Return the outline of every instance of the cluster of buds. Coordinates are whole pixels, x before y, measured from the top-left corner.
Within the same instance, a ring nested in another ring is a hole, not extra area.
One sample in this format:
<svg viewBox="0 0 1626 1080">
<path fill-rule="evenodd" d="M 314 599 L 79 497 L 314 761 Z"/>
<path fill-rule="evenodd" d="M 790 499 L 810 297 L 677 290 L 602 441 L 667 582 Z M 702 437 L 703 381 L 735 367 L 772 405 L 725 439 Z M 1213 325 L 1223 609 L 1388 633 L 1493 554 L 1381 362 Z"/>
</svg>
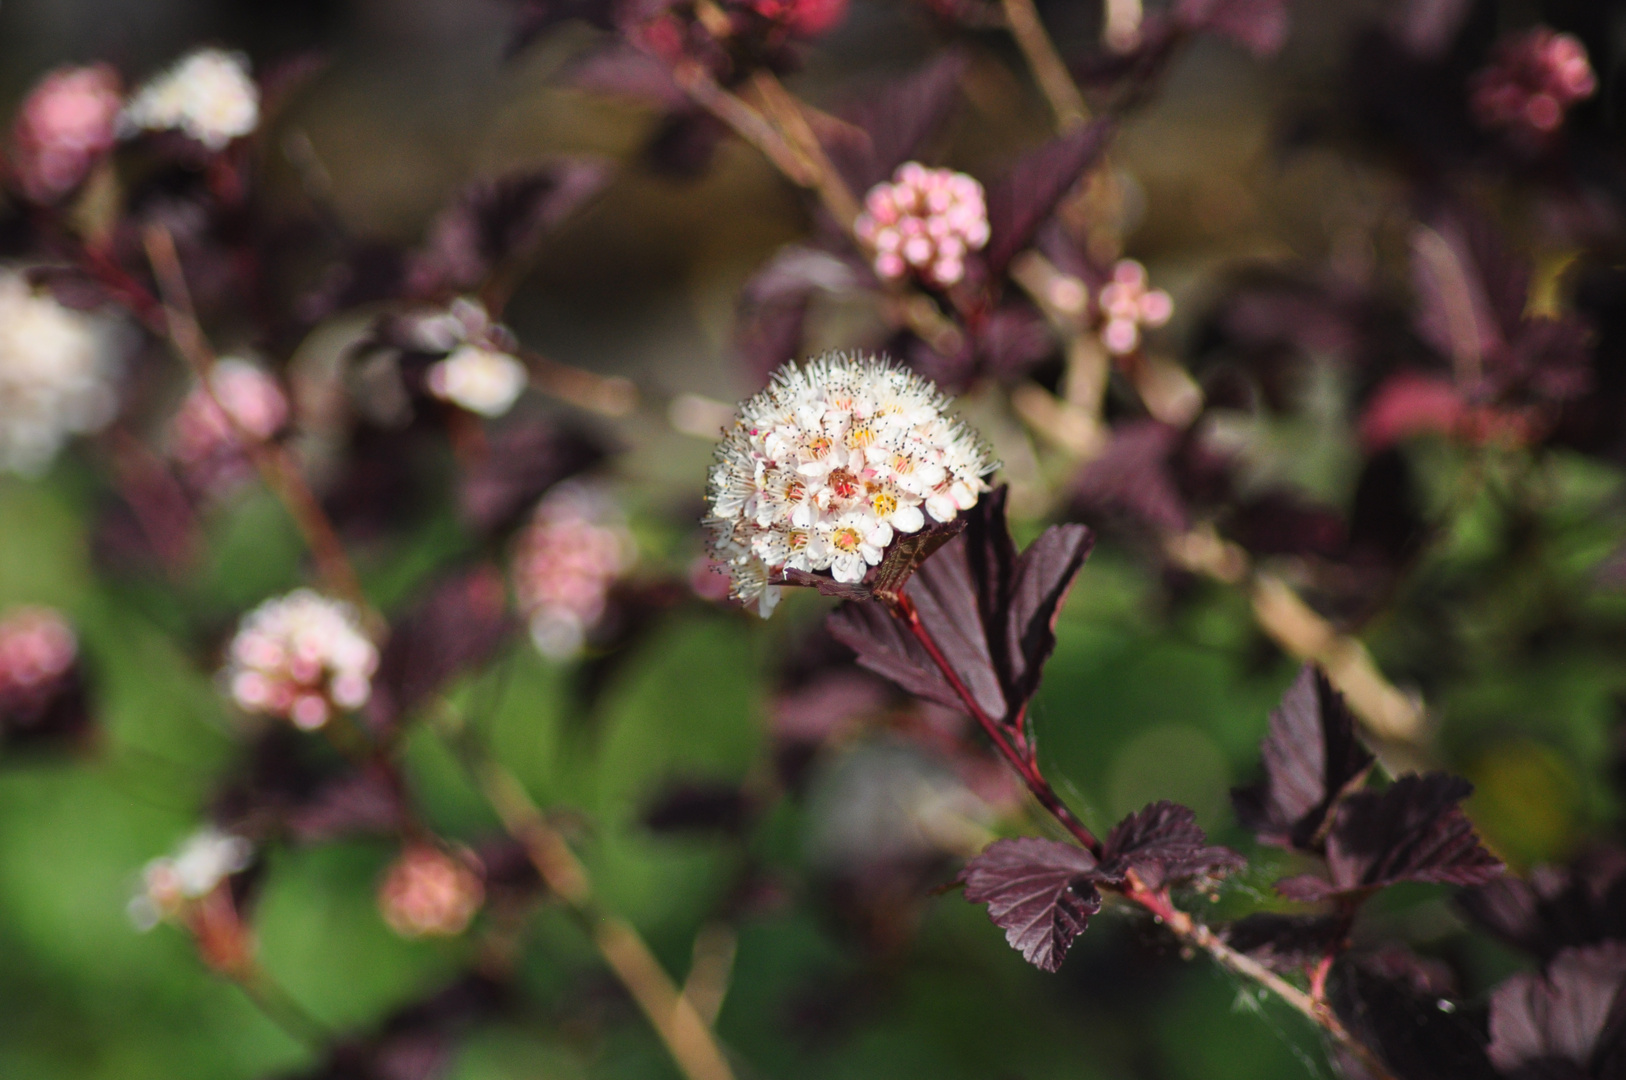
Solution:
<svg viewBox="0 0 1626 1080">
<path fill-rule="evenodd" d="M 206 47 L 190 54 L 137 90 L 124 110 L 121 127 L 127 135 L 143 131 L 179 131 L 212 152 L 221 151 L 234 140 L 253 132 L 259 123 L 260 90 L 249 74 L 247 59 L 242 54 Z"/>
<path fill-rule="evenodd" d="M 113 328 L 103 320 L 65 307 L 48 294 L 34 289 L 21 271 L 0 269 L 0 470 L 32 475 L 42 472 L 71 435 L 96 431 L 112 418 L 117 404 L 114 381 L 119 363 Z"/>
<path fill-rule="evenodd" d="M 1143 329 L 1159 328 L 1168 322 L 1173 312 L 1173 304 L 1168 292 L 1149 288 L 1147 273 L 1143 265 L 1133 259 L 1125 259 L 1115 263 L 1110 281 L 1101 288 L 1098 298 L 1101 320 L 1100 339 L 1109 353 L 1119 356 L 1131 354 L 1139 348 Z"/>
<path fill-rule="evenodd" d="M 984 248 L 991 235 L 982 185 L 969 175 L 910 162 L 899 167 L 892 182 L 877 184 L 865 196 L 865 207 L 853 224 L 856 236 L 874 251 L 873 269 L 885 281 L 899 280 L 912 272 L 928 285 L 946 288 L 958 283 L 964 276 L 966 254 Z"/>
<path fill-rule="evenodd" d="M 186 398 L 170 424 L 169 453 L 193 490 L 223 495 L 237 489 L 252 474 L 252 467 L 238 439 L 238 430 L 254 440 L 265 441 L 276 435 L 288 420 L 289 402 L 275 378 L 256 364 L 232 356 L 218 360 L 210 371 L 208 388 L 198 384 Z"/>
<path fill-rule="evenodd" d="M 463 932 L 484 903 L 485 889 L 478 863 L 470 853 L 450 853 L 427 843 L 415 843 L 406 847 L 388 869 L 379 887 L 378 902 L 382 916 L 391 929 L 403 937 L 454 936 Z"/>
<path fill-rule="evenodd" d="M 114 146 L 118 119 L 123 105 L 119 75 L 108 65 L 60 68 L 46 75 L 29 94 L 15 120 L 12 135 L 11 160 L 13 175 L 24 196 L 37 203 L 53 203 L 75 190 Z"/>
<path fill-rule="evenodd" d="M 508 329 L 492 320 L 484 306 L 474 298 L 464 297 L 454 300 L 446 309 L 418 315 L 409 322 L 408 336 L 413 347 L 427 353 L 446 354 L 427 371 L 427 387 L 432 396 L 483 416 L 498 417 L 509 411 L 529 383 L 528 369 L 513 355 L 518 343 Z"/>
<path fill-rule="evenodd" d="M 995 466 L 976 434 L 949 412 L 949 402 L 930 382 L 893 362 L 866 356 L 828 354 L 799 367 L 792 361 L 777 371 L 768 387 L 743 404 L 733 427 L 724 434 L 709 480 L 707 524 L 713 557 L 728 568 L 734 598 L 755 603 L 765 618 L 780 595 L 774 581 L 786 569 L 829 572 L 839 582 L 859 583 L 898 534 L 916 533 L 931 519 L 944 523 L 975 504 Z"/>
<path fill-rule="evenodd" d="M 1539 27 L 1501 42 L 1490 64 L 1475 76 L 1471 86 L 1470 106 L 1477 122 L 1487 129 L 1506 131 L 1522 142 L 1540 144 L 1559 129 L 1569 108 L 1594 94 L 1598 83 L 1583 44 L 1574 36 Z"/>
<path fill-rule="evenodd" d="M 538 505 L 531 520 L 517 538 L 513 561 L 513 579 L 518 602 L 528 619 L 532 639 L 541 654 L 561 661 L 579 653 L 589 632 L 605 614 L 610 587 L 634 565 L 637 557 L 636 542 L 606 493 L 579 483 L 556 486 Z"/>
<path fill-rule="evenodd" d="M 232 699 L 246 712 L 283 717 L 305 731 L 324 726 L 336 710 L 353 711 L 365 704 L 371 694 L 371 678 L 380 660 L 376 646 L 363 634 L 356 611 L 350 603 L 325 597 L 307 589 L 300 589 L 283 597 L 270 599 L 245 616 L 231 645 L 223 680 Z"/>
<path fill-rule="evenodd" d="M 24 735 L 45 723 L 54 703 L 60 699 L 73 678 L 78 659 L 78 642 L 73 630 L 58 612 L 43 607 L 25 606 L 11 610 L 0 621 L 0 724 L 13 734 Z"/>
</svg>

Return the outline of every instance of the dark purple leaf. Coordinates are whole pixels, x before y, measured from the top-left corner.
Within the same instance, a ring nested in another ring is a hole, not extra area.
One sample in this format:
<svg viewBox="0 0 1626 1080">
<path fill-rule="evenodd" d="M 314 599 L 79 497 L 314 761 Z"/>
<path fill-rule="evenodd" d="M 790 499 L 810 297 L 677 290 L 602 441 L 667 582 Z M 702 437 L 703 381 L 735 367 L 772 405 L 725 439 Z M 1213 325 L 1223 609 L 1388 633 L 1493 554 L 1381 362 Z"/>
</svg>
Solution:
<svg viewBox="0 0 1626 1080">
<path fill-rule="evenodd" d="M 1013 301 L 1005 304 L 988 315 L 978 328 L 973 347 L 980 368 L 1002 382 L 1009 382 L 1027 374 L 1031 369 L 1056 352 L 1056 340 L 1049 325 L 1036 308 L 1024 301 Z"/>
<path fill-rule="evenodd" d="M 1019 723 L 1055 642 L 1053 628 L 1057 613 L 1094 540 L 1087 529 L 1076 525 L 1052 527 L 1018 557 L 1005 520 L 1005 488 L 986 494 L 964 517 L 964 532 L 924 559 L 904 589 L 926 631 L 975 702 L 986 715 L 1009 724 Z M 897 682 L 912 692 L 957 709 L 965 708 L 922 644 L 881 605 L 847 604 L 832 616 L 831 631 L 858 653 L 861 664 Z"/>
<path fill-rule="evenodd" d="M 968 902 L 988 904 L 989 919 L 1006 932 L 1006 940 L 1030 963 L 1048 972 L 1058 971 L 1072 943 L 1102 904 L 1097 886 L 1098 870 L 1095 859 L 1082 848 L 1039 838 L 997 840 L 969 862 L 959 876 Z"/>
<path fill-rule="evenodd" d="M 432 225 L 424 251 L 414 261 L 409 274 L 409 289 L 419 295 L 471 290 L 485 281 L 494 271 L 528 255 L 546 233 L 602 188 L 609 178 L 609 168 L 603 162 L 578 159 L 469 184 Z"/>
<path fill-rule="evenodd" d="M 1619 1014 L 1620 991 L 1626 983 L 1626 943 L 1610 943 L 1560 952 L 1544 973 L 1517 974 L 1498 987 L 1491 997 L 1489 1058 L 1502 1072 L 1522 1076 L 1618 1076 L 1621 1021 Z"/>
<path fill-rule="evenodd" d="M 604 446 L 586 433 L 538 420 L 509 423 L 493 433 L 485 453 L 464 475 L 459 502 L 464 520 L 483 532 L 496 532 L 513 524 L 553 485 L 600 462 L 607 452 Z"/>
<path fill-rule="evenodd" d="M 1456 902 L 1475 922 L 1509 945 L 1528 951 L 1545 963 L 1563 949 L 1609 941 L 1626 941 L 1626 851 L 1611 845 L 1586 854 L 1567 867 L 1537 867 L 1524 877 L 1506 875 L 1484 886 L 1461 893 Z"/>
<path fill-rule="evenodd" d="M 629 45 L 618 44 L 591 53 L 568 67 L 562 76 L 565 81 L 583 90 L 606 95 L 628 97 L 656 104 L 668 111 L 684 107 L 689 99 L 673 79 L 669 68 L 658 59 Z"/>
<path fill-rule="evenodd" d="M 1229 945 L 1279 972 L 1288 973 L 1305 970 L 1327 956 L 1343 950 L 1348 933 L 1348 920 L 1337 916 L 1313 916 L 1260 913 L 1248 916 L 1224 928 L 1220 934 Z"/>
<path fill-rule="evenodd" d="M 710 165 L 716 151 L 728 133 L 727 127 L 713 115 L 700 108 L 688 104 L 668 111 L 656 125 L 641 151 L 642 160 L 656 173 L 677 180 L 695 180 L 700 178 Z"/>
<path fill-rule="evenodd" d="M 964 709 L 961 699 L 922 645 L 899 620 L 880 604 L 871 601 L 845 604 L 829 617 L 828 626 L 833 636 L 856 653 L 861 666 L 896 683 L 910 693 L 953 709 Z"/>
<path fill-rule="evenodd" d="M 456 675 L 484 664 L 493 657 L 516 625 L 507 610 L 506 588 L 501 574 L 495 567 L 480 566 L 442 581 L 408 613 L 397 620 L 384 649 L 367 709 L 368 722 L 378 731 L 392 730 L 407 714 Z"/>
<path fill-rule="evenodd" d="M 1169 801 L 1158 801 L 1125 818 L 1115 826 L 1105 839 L 1101 861 L 1103 874 L 1122 876 L 1132 868 L 1147 887 L 1156 890 L 1167 884 L 1202 876 L 1229 872 L 1245 866 L 1245 860 L 1235 852 L 1221 846 L 1210 846 L 1191 809 Z"/>
<path fill-rule="evenodd" d="M 291 1075 L 299 1080 L 438 1080 L 446 1075 L 455 1059 L 459 1040 L 473 1024 L 497 1014 L 510 994 L 507 987 L 484 975 L 468 975 L 424 1000 L 397 1010 L 372 1034 L 340 1041 L 322 1062 L 310 1070 Z"/>
<path fill-rule="evenodd" d="M 1486 1055 L 1483 1019 L 1470 1009 L 1435 992 L 1422 992 L 1411 977 L 1398 977 L 1382 963 L 1345 958 L 1334 965 L 1328 984 L 1329 998 L 1335 1012 L 1359 1042 L 1373 1050 L 1392 1080 L 1496 1080 L 1496 1072 Z M 1372 1075 L 1361 1062 L 1344 1053 L 1345 1075 L 1359 1078 Z"/>
<path fill-rule="evenodd" d="M 1460 778 L 1441 773 L 1403 775 L 1386 791 L 1351 793 L 1340 802 L 1325 848 L 1330 881 L 1306 875 L 1278 882 L 1278 891 L 1293 899 L 1316 900 L 1342 893 L 1367 891 L 1403 881 L 1469 886 L 1487 884 L 1503 871 L 1502 863 L 1483 847 L 1459 804 L 1472 792 L 1472 785 Z"/>
<path fill-rule="evenodd" d="M 1057 137 L 1020 158 L 1003 178 L 990 185 L 987 196 L 990 231 L 986 260 L 992 277 L 999 278 L 1016 254 L 1025 248 L 1061 200 L 1099 159 L 1112 128 L 1108 121 L 1096 121 Z"/>
<path fill-rule="evenodd" d="M 1176 22 L 1188 30 L 1213 33 L 1235 42 L 1262 59 L 1280 51 L 1288 32 L 1288 17 L 1286 0 L 1180 0 L 1174 11 Z"/>
<path fill-rule="evenodd" d="M 1364 777 L 1374 760 L 1356 738 L 1354 716 L 1321 669 L 1307 663 L 1284 695 L 1280 706 L 1271 713 L 1269 732 L 1261 747 L 1265 778 L 1256 785 L 1235 789 L 1231 795 L 1239 819 L 1266 844 L 1311 852 L 1323 850 L 1319 838 L 1331 806 Z"/>
<path fill-rule="evenodd" d="M 377 767 L 341 775 L 322 785 L 307 798 L 286 809 L 283 822 L 294 838 L 304 843 L 324 843 L 351 836 L 397 833 L 407 822 L 409 816 L 398 779 L 389 771 Z"/>
<path fill-rule="evenodd" d="M 726 835 L 738 835 L 748 821 L 752 810 L 751 801 L 738 785 L 719 782 L 692 781 L 674 784 L 659 792 L 656 797 L 643 811 L 642 820 L 645 826 L 655 833 L 718 833 Z"/>
<path fill-rule="evenodd" d="M 926 141 L 943 126 L 954 106 L 957 88 L 966 66 L 965 56 L 950 50 L 913 74 L 877 88 L 844 115 L 850 126 L 830 128 L 820 134 L 829 158 L 848 186 L 861 197 L 874 185 L 889 178 L 899 165 L 918 157 Z"/>
<path fill-rule="evenodd" d="M 83 663 L 76 660 L 70 668 L 58 675 L 37 681 L 15 682 L 0 687 L 0 742 L 7 752 L 70 749 L 88 746 L 95 729 Z"/>
<path fill-rule="evenodd" d="M 1090 518 L 1125 516 L 1155 532 L 1183 532 L 1189 524 L 1184 500 L 1169 463 L 1183 436 L 1177 428 L 1150 419 L 1122 424 L 1114 431 L 1112 441 L 1105 451 L 1082 468 L 1073 482 L 1074 501 L 1081 513 Z"/>
</svg>

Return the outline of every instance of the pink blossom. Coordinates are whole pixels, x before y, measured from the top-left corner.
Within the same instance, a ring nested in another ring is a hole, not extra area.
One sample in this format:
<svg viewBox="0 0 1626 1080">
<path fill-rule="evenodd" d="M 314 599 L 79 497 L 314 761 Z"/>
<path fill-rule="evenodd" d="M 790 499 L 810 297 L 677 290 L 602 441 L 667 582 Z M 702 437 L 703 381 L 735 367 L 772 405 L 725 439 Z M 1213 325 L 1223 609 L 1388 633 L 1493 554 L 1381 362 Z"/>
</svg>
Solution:
<svg viewBox="0 0 1626 1080">
<path fill-rule="evenodd" d="M 1489 65 L 1473 77 L 1469 102 L 1476 121 L 1487 129 L 1506 131 L 1520 142 L 1536 146 L 1548 140 L 1559 129 L 1569 108 L 1595 93 L 1597 81 L 1583 44 L 1573 36 L 1538 27 L 1500 42 Z"/>
<path fill-rule="evenodd" d="M 873 250 L 873 269 L 884 280 L 897 280 L 912 272 L 928 285 L 948 288 L 963 279 L 967 253 L 983 248 L 989 240 L 989 224 L 982 185 L 971 176 L 945 169 L 932 169 L 911 161 L 899 167 L 892 182 L 877 184 L 866 196 L 864 210 L 853 223 L 856 236 Z"/>
<path fill-rule="evenodd" d="M 59 68 L 45 76 L 26 99 L 14 123 L 11 155 L 15 176 L 26 197 L 38 203 L 52 203 L 73 191 L 86 177 L 96 162 L 110 151 L 115 141 L 118 118 L 123 105 L 118 72 L 106 65 Z"/>
</svg>

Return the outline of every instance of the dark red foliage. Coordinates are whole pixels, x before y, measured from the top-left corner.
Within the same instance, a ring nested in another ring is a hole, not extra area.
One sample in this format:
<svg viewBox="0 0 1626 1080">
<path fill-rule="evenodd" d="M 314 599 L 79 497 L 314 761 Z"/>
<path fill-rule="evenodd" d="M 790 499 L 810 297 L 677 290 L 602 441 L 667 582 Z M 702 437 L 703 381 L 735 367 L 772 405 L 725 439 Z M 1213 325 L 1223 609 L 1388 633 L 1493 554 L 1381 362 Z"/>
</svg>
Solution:
<svg viewBox="0 0 1626 1080">
<path fill-rule="evenodd" d="M 1005 490 L 1001 489 L 984 496 L 966 516 L 966 530 L 930 558 L 910 579 L 905 592 L 921 622 L 982 711 L 990 718 L 1017 725 L 1038 685 L 1041 668 L 1055 647 L 1054 620 L 1094 541 L 1088 529 L 1078 525 L 1053 526 L 1018 556 L 1005 521 Z M 955 709 L 966 707 L 930 656 L 901 620 L 880 604 L 848 603 L 830 617 L 833 636 L 856 651 L 861 665 L 899 683 L 910 692 Z"/>
<path fill-rule="evenodd" d="M 1563 949 L 1612 941 L 1626 941 L 1626 851 L 1611 846 L 1588 852 L 1567 867 L 1538 866 L 1523 877 L 1506 875 L 1484 886 L 1461 893 L 1456 902 L 1479 925 L 1509 945 L 1527 951 L 1546 963 Z"/>
<path fill-rule="evenodd" d="M 1170 801 L 1160 801 L 1126 817 L 1106 837 L 1102 855 L 1102 868 L 1108 874 L 1122 875 L 1132 868 L 1147 888 L 1157 890 L 1168 884 L 1235 871 L 1245 865 L 1245 860 L 1235 852 L 1223 847 L 1207 845 L 1204 832 L 1196 825 L 1194 811 Z"/>
<path fill-rule="evenodd" d="M 985 256 L 988 272 L 995 280 L 1003 274 L 1014 256 L 1028 246 L 1064 196 L 1099 159 L 1114 128 L 1109 121 L 1097 120 L 1053 139 L 1020 158 L 1002 177 L 988 186 L 987 197 L 990 237 Z"/>
<path fill-rule="evenodd" d="M 1404 775 L 1383 792 L 1356 792 L 1341 799 L 1325 846 L 1329 879 L 1305 875 L 1277 882 L 1278 891 L 1295 900 L 1318 900 L 1344 893 L 1361 893 L 1404 881 L 1436 883 L 1464 886 L 1485 884 L 1503 872 L 1502 863 L 1482 847 L 1459 803 L 1473 791 L 1468 781 L 1441 773 Z"/>
<path fill-rule="evenodd" d="M 960 875 L 967 901 L 987 904 L 990 919 L 1005 931 L 1007 942 L 1032 964 L 1048 972 L 1058 971 L 1071 945 L 1102 905 L 1097 885 L 1101 879 L 1100 868 L 1090 853 L 1076 846 L 1037 838 L 1026 837 L 996 841 L 968 863 Z"/>
<path fill-rule="evenodd" d="M 1491 998 L 1489 1059 L 1504 1075 L 1526 1080 L 1606 1078 L 1612 1080 L 1626 1074 L 1626 1015 L 1622 1011 L 1621 990 L 1626 984 L 1626 945 L 1610 943 L 1560 952 L 1543 974 L 1529 973 L 1514 976 L 1497 988 Z"/>
<path fill-rule="evenodd" d="M 1307 664 L 1284 695 L 1280 706 L 1271 713 L 1269 733 L 1261 746 L 1265 777 L 1257 784 L 1232 791 L 1237 816 L 1265 844 L 1310 852 L 1324 851 L 1324 826 L 1331 810 L 1340 798 L 1363 781 L 1374 760 L 1356 738 L 1354 716 L 1321 669 Z"/>
<path fill-rule="evenodd" d="M 890 178 L 898 166 L 920 156 L 926 143 L 944 126 L 957 99 L 958 84 L 966 69 L 966 58 L 952 49 L 910 75 L 879 85 L 842 113 L 848 125 L 829 129 L 820 136 L 831 162 L 846 183 L 860 198 L 874 185 Z"/>
</svg>

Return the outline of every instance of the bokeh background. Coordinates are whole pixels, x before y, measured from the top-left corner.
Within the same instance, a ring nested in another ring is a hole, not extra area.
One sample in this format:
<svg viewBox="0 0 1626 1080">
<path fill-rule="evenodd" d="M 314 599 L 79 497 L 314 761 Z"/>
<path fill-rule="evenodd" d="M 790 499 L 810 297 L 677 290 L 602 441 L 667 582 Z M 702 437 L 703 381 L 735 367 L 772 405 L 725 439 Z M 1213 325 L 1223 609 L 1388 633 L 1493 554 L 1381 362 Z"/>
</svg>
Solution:
<svg viewBox="0 0 1626 1080">
<path fill-rule="evenodd" d="M 802 752 L 794 786 L 780 783 L 795 669 L 827 604 L 796 595 L 768 625 L 699 600 L 669 606 L 599 676 L 542 657 L 522 638 L 458 693 L 541 803 L 569 815 L 607 903 L 643 930 L 670 971 L 688 971 L 700 941 L 733 957 L 718 1029 L 753 1078 L 1286 1078 L 1330 1076 L 1313 1032 L 1205 961 L 1185 962 L 1136 919 L 1112 911 L 1094 922 L 1058 976 L 1022 965 L 980 908 L 932 891 L 976 838 L 1023 830 L 1022 810 L 901 729 L 896 702 L 856 707 L 863 718 Z M 602 472 L 638 538 L 640 579 L 685 581 L 701 547 L 695 528 L 711 444 L 674 429 L 660 403 L 684 393 L 730 403 L 757 388 L 733 347 L 739 290 L 764 259 L 809 228 L 806 203 L 752 149 L 728 140 L 699 175 L 674 179 L 643 159 L 650 109 L 573 87 L 559 75 L 598 32 L 569 23 L 507 58 L 513 10 L 487 0 L 373 0 L 240 4 L 145 0 L 9 0 L 0 7 L 0 100 L 8 112 L 42 73 L 62 63 L 108 60 L 136 79 L 200 42 L 244 49 L 259 66 L 309 51 L 325 62 L 276 121 L 262 168 L 272 201 L 323 200 L 356 235 L 412 244 L 461 184 L 557 154 L 590 152 L 618 163 L 608 190 L 548 240 L 505 314 L 522 341 L 557 361 L 634 380 L 651 403 L 629 420 L 583 420 L 619 450 Z M 62 608 L 78 627 L 97 702 L 98 742 L 78 755 L 0 754 L 0 1076 L 50 1080 L 303 1076 L 313 1054 L 200 964 L 188 937 L 169 926 L 138 934 L 125 911 L 143 865 L 193 830 L 243 745 L 214 680 L 211 648 L 176 631 L 202 621 L 224 634 L 239 612 L 306 579 L 302 544 L 269 494 L 251 494 L 209 524 L 207 554 L 184 592 L 106 571 L 92 549 L 102 494 L 91 452 L 72 451 L 39 481 L 0 477 L 0 607 L 26 601 Z M 1564 451 L 1483 456 L 1439 439 L 1407 446 L 1426 520 L 1443 523 L 1364 638 L 1387 675 L 1428 703 L 1427 758 L 1477 783 L 1468 810 L 1490 845 L 1516 868 L 1565 858 L 1616 828 L 1626 595 L 1604 566 L 1626 532 L 1620 470 Z M 1236 268 L 1393 261 L 1409 215 L 1400 162 L 1303 133 L 1343 99 L 1351 44 L 1383 4 L 1297 3 L 1285 50 L 1263 62 L 1221 39 L 1201 39 L 1180 54 L 1156 98 L 1129 113 L 1112 158 L 1125 189 L 1126 247 L 1176 299 L 1162 348 L 1202 364 L 1213 303 Z M 1173 573 L 1108 531 L 1067 603 L 1036 715 L 1050 773 L 1087 822 L 1102 827 L 1157 797 L 1186 802 L 1212 836 L 1252 852 L 1229 812 L 1228 789 L 1253 777 L 1267 715 L 1298 666 L 1260 631 L 1243 593 Z M 264 965 L 308 1012 L 337 1031 L 364 1031 L 468 968 L 470 941 L 403 941 L 380 920 L 374 893 L 394 843 L 362 839 L 270 851 L 254 919 Z M 459 1037 L 448 1073 L 459 1080 L 673 1076 L 662 1050 L 568 919 L 545 906 L 519 930 L 521 1002 Z M 1351 504 L 1359 468 L 1350 370 L 1323 356 L 1289 408 L 1248 430 L 1256 468 L 1335 507 Z M 904 0 L 854 0 L 846 22 L 812 47 L 790 85 L 821 107 L 931 55 L 943 31 Z M 984 176 L 1048 134 L 1048 117 L 1013 48 L 986 37 L 941 160 Z M 1370 934 L 1398 938 L 1455 964 L 1471 997 L 1514 968 L 1512 956 L 1468 934 L 1444 892 L 1418 887 L 1370 914 Z M 427 502 L 403 532 L 357 553 L 368 594 L 386 610 L 468 545 L 449 500 Z M 491 831 L 494 819 L 427 733 L 407 743 L 409 777 L 442 833 L 472 838 Z M 968 403 L 1008 463 L 1024 537 L 1058 506 L 1030 440 L 987 393 Z M 748 828 L 654 828 L 649 815 L 676 786 L 743 785 L 762 801 Z M 1265 854 L 1217 897 L 1216 914 L 1274 906 L 1267 889 L 1282 861 Z M 1093 4 L 1040 5 L 1064 46 L 1096 33 Z M 304 348 L 335 354 L 364 319 Z M 816 332 L 844 345 L 839 317 Z"/>
</svg>

